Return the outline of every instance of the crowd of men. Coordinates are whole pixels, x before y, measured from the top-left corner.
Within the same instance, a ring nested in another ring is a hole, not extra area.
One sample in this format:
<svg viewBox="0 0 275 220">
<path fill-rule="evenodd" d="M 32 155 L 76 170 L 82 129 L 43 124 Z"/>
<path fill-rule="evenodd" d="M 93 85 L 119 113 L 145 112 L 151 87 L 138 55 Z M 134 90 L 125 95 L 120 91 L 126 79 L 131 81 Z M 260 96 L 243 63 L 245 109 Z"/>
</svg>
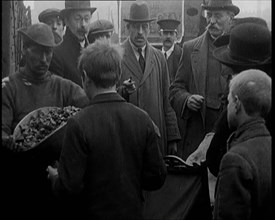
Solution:
<svg viewBox="0 0 275 220">
<path fill-rule="evenodd" d="M 4 179 L 3 184 L 4 212 L 11 217 L 44 218 L 65 218 L 74 217 L 80 219 L 183 219 L 269 219 L 271 215 L 271 119 L 271 33 L 263 19 L 255 17 L 251 18 L 235 19 L 240 10 L 231 0 L 211 0 L 201 6 L 205 12 L 207 25 L 205 32 L 196 38 L 180 44 L 176 43 L 180 21 L 169 19 L 158 20 L 159 32 L 163 45 L 160 51 L 149 43 L 150 23 L 156 19 L 151 18 L 147 2 L 132 2 L 128 18 L 124 18 L 129 36 L 121 45 L 110 41 L 115 26 L 108 20 L 98 20 L 92 23 L 91 18 L 96 9 L 90 6 L 90 1 L 65 1 L 65 10 L 50 8 L 39 13 L 39 22 L 19 31 L 23 41 L 23 54 L 19 71 L 2 79 L 2 136 L 1 159 Z M 27 114 L 39 108 L 51 106 L 61 107 L 74 106 L 81 108 L 80 112 L 68 121 L 59 153 L 57 167 L 49 163 L 45 168 L 38 165 L 39 161 L 24 161 L 13 137 L 14 128 Z M 180 184 L 185 190 L 176 189 L 183 205 L 175 204 L 178 209 L 185 208 L 177 215 L 164 211 L 161 207 L 172 203 L 160 189 L 167 187 L 170 173 L 164 160 L 165 155 L 173 155 L 184 160 L 189 167 L 200 167 L 199 171 L 188 175 L 194 175 L 193 182 L 188 178 Z M 217 177 L 214 200 L 210 201 L 208 175 Z M 194 186 L 198 187 L 196 197 L 188 194 Z"/>
</svg>

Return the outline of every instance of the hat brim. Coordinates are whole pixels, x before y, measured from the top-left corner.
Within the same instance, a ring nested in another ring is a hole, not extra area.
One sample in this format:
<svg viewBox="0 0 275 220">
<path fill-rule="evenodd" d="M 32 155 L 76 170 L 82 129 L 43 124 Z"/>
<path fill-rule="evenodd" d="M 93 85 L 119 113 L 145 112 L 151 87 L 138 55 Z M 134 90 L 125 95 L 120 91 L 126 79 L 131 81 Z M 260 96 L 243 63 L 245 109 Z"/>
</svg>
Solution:
<svg viewBox="0 0 275 220">
<path fill-rule="evenodd" d="M 225 45 L 214 50 L 213 53 L 214 57 L 223 64 L 228 66 L 231 67 L 246 67 L 251 68 L 259 66 L 263 66 L 271 64 L 271 58 L 269 58 L 263 61 L 253 62 L 241 61 L 231 57 L 230 55 L 228 47 L 228 45 Z"/>
<path fill-rule="evenodd" d="M 64 9 L 60 11 L 60 17 L 64 19 L 67 15 L 69 13 L 72 11 L 77 10 L 90 10 L 91 15 L 94 13 L 97 8 L 67 8 L 69 9 Z"/>
<path fill-rule="evenodd" d="M 240 10 L 237 6 L 232 5 L 226 6 L 211 6 L 203 5 L 203 4 L 201 5 L 202 9 L 207 10 L 227 10 L 232 11 L 235 15 L 239 14 Z"/>
<path fill-rule="evenodd" d="M 39 16 L 38 18 L 39 22 L 45 22 L 48 18 L 53 17 L 60 17 L 60 12 L 49 12 L 51 13 L 44 14 Z"/>
<path fill-rule="evenodd" d="M 55 47 L 61 44 L 62 42 L 61 40 L 59 43 L 49 44 L 42 43 L 37 41 L 33 39 L 27 34 L 26 33 L 24 29 L 19 29 L 18 32 L 19 33 L 23 36 L 25 37 L 31 41 L 39 45 L 47 47 Z"/>
<path fill-rule="evenodd" d="M 110 28 L 112 29 L 100 30 L 92 32 L 89 32 L 90 35 L 92 35 L 100 33 L 107 33 L 115 30 L 113 29 L 115 28 Z"/>
<path fill-rule="evenodd" d="M 143 23 L 155 21 L 157 19 L 122 19 L 126 22 L 131 23 Z"/>
</svg>

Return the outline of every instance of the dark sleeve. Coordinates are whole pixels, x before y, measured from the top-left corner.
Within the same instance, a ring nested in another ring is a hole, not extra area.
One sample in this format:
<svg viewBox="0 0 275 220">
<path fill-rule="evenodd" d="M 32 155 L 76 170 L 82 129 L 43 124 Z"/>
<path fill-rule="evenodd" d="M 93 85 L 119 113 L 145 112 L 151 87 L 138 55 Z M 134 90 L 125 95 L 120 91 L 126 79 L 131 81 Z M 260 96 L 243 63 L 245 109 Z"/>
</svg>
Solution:
<svg viewBox="0 0 275 220">
<path fill-rule="evenodd" d="M 53 73 L 62 77 L 64 77 L 64 71 L 63 62 L 61 58 L 57 53 L 57 52 L 54 51 L 52 59 L 50 65 L 49 70 Z"/>
<path fill-rule="evenodd" d="M 59 163 L 58 172 L 59 178 L 55 182 L 54 186 L 54 190 L 58 192 L 62 192 L 67 191 L 68 194 L 79 194 L 83 189 L 84 185 L 83 181 L 86 170 L 87 159 L 86 146 L 84 139 L 83 134 L 78 124 L 74 118 L 69 119 L 66 127 L 65 134 L 63 139 L 62 150 Z"/>
<path fill-rule="evenodd" d="M 251 171 L 252 169 L 248 162 L 241 156 L 232 152 L 228 152 L 223 158 L 221 164 L 221 168 L 217 182 L 215 199 L 214 212 L 214 219 L 226 219 L 243 220 L 247 220 L 252 218 L 251 214 L 252 214 L 251 206 L 252 200 L 251 196 L 253 176 L 252 177 Z"/>
<path fill-rule="evenodd" d="M 144 154 L 143 168 L 142 175 L 142 187 L 143 189 L 148 191 L 155 190 L 159 189 L 164 183 L 167 173 L 166 167 L 160 150 L 160 145 L 161 141 L 160 136 L 157 135 L 157 131 L 155 129 L 153 122 L 148 124 L 148 128 L 147 143 Z"/>
<path fill-rule="evenodd" d="M 216 122 L 214 126 L 214 130 L 215 134 L 211 142 L 207 152 L 206 157 L 207 165 L 211 173 L 215 176 L 217 176 L 219 171 L 220 162 L 223 156 L 226 152 L 227 146 L 227 141 L 229 137 L 232 132 L 229 128 L 227 120 L 227 109 L 225 108 Z"/>
</svg>

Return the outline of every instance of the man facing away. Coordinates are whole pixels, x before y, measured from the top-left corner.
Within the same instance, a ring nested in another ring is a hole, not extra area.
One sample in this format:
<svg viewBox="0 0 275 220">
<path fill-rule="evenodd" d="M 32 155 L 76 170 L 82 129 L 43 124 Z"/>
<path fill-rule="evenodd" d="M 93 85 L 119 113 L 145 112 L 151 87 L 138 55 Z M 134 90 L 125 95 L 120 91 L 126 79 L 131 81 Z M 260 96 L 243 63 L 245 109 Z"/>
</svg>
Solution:
<svg viewBox="0 0 275 220">
<path fill-rule="evenodd" d="M 264 71 L 253 69 L 249 69 L 234 76 L 230 83 L 230 88 L 228 97 L 227 118 L 229 127 L 235 130 L 228 140 L 227 148 L 228 150 L 222 158 L 219 171 L 215 196 L 214 219 L 246 220 L 267 219 L 271 219 L 272 202 L 271 198 L 272 194 L 271 175 L 271 137 L 269 132 L 265 125 L 265 118 L 271 108 L 271 79 Z"/>
<path fill-rule="evenodd" d="M 58 171 L 50 166 L 48 167 L 49 177 L 53 184 L 53 189 L 61 194 L 80 195 L 78 202 L 81 209 L 76 214 L 77 218 L 82 215 L 95 219 L 131 219 L 142 220 L 142 189 L 149 190 L 157 190 L 163 185 L 166 175 L 166 168 L 160 150 L 160 141 L 157 129 L 152 120 L 146 112 L 127 102 L 116 91 L 116 85 L 121 75 L 122 48 L 117 45 L 111 45 L 107 39 L 102 39 L 95 42 L 82 51 L 78 65 L 83 73 L 83 87 L 90 100 L 90 105 L 68 121 Z"/>
<path fill-rule="evenodd" d="M 90 22 L 92 15 L 96 8 L 90 7 L 90 1 L 65 1 L 65 9 L 61 10 L 60 15 L 62 19 L 64 19 L 66 27 L 66 32 L 63 38 L 61 45 L 55 48 L 52 61 L 50 66 L 50 70 L 54 73 L 65 78 L 70 80 L 81 86 L 81 74 L 77 68 L 78 57 L 80 56 L 80 51 L 88 45 L 87 36 Z"/>
</svg>

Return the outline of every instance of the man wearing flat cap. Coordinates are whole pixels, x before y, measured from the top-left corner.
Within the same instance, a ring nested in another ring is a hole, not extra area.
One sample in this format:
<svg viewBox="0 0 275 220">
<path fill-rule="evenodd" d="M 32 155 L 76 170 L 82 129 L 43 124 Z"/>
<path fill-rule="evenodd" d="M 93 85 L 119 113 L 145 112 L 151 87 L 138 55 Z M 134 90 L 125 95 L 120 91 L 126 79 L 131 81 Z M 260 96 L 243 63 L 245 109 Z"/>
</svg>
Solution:
<svg viewBox="0 0 275 220">
<path fill-rule="evenodd" d="M 177 141 L 180 140 L 180 137 L 175 113 L 171 107 L 168 99 L 169 77 L 168 67 L 163 54 L 148 43 L 147 39 L 150 29 L 150 22 L 154 20 L 150 18 L 148 6 L 146 2 L 133 2 L 130 8 L 130 17 L 123 20 L 127 22 L 127 28 L 129 32 L 129 36 L 122 45 L 125 50 L 124 57 L 122 63 L 122 74 L 120 84 L 124 84 L 118 88 L 128 94 L 129 102 L 141 108 L 147 112 L 159 128 L 162 145 L 161 151 L 163 155 L 175 153 Z M 135 89 L 132 89 L 131 84 L 135 83 Z"/>
<path fill-rule="evenodd" d="M 96 39 L 103 38 L 110 39 L 114 31 L 114 27 L 113 23 L 107 20 L 102 19 L 94 21 L 90 25 L 88 37 L 88 40 L 90 44 L 94 42 L 95 42 Z"/>
<path fill-rule="evenodd" d="M 88 45 L 87 34 L 88 34 L 90 22 L 93 12 L 97 9 L 90 6 L 90 1 L 65 1 L 65 9 L 61 10 L 60 15 L 62 19 L 64 19 L 66 27 L 66 32 L 63 38 L 61 45 L 55 48 L 52 61 L 50 66 L 50 70 L 54 73 L 72 81 L 81 86 L 82 86 L 81 75 L 77 67 L 77 61 L 80 54 L 81 49 L 86 47 Z"/>
<path fill-rule="evenodd" d="M 182 48 L 178 45 L 176 44 L 178 29 L 177 31 L 178 26 L 180 23 L 180 21 L 172 19 L 164 19 L 157 21 L 158 26 L 159 24 L 159 31 L 163 45 L 162 48 L 162 53 L 164 54 L 167 61 L 169 72 L 170 78 L 170 82 L 171 84 L 174 80 L 177 69 L 182 52 Z"/>
<path fill-rule="evenodd" d="M 51 28 L 47 25 L 43 23 L 36 23 L 25 29 L 20 29 L 19 32 L 23 38 L 23 53 L 26 59 L 26 63 L 18 72 L 2 79 L 2 135 L 1 160 L 6 162 L 4 174 L 6 181 L 5 193 L 2 194 L 6 205 L 5 211 L 10 210 L 9 217 L 13 215 L 20 215 L 20 217 L 39 217 L 42 212 L 44 216 L 52 208 L 53 202 L 48 185 L 45 169 L 37 164 L 31 164 L 30 168 L 26 163 L 20 163 L 20 157 L 17 157 L 17 146 L 12 135 L 17 124 L 29 113 L 39 108 L 52 106 L 61 107 L 72 106 L 81 107 L 85 107 L 89 101 L 83 89 L 79 86 L 71 81 L 55 75 L 48 70 L 52 58 L 53 48 L 57 46 Z M 20 153 L 23 160 L 25 154 Z M 16 207 L 16 212 L 14 212 L 14 207 Z"/>
<path fill-rule="evenodd" d="M 60 10 L 55 8 L 49 8 L 44 10 L 39 14 L 38 18 L 39 22 L 42 22 L 50 26 L 51 27 L 55 38 L 55 42 L 57 43 L 61 42 L 63 38 L 63 34 L 65 25 L 63 20 L 61 19 L 60 14 Z"/>
</svg>

